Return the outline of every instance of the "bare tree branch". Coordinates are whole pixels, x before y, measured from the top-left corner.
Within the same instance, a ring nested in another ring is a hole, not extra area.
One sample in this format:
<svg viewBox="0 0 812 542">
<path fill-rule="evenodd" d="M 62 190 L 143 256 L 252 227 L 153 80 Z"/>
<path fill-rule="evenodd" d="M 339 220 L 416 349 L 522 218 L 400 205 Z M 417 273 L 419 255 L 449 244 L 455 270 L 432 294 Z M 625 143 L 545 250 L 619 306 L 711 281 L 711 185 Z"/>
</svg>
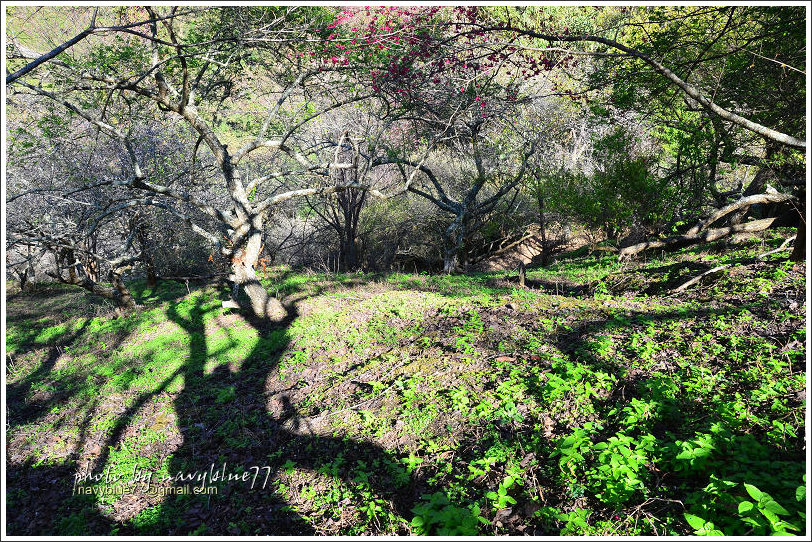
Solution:
<svg viewBox="0 0 812 542">
<path fill-rule="evenodd" d="M 640 59 L 681 89 L 685 93 L 708 110 L 722 118 L 773 141 L 795 148 L 806 150 L 806 141 L 764 126 L 723 108 L 702 94 L 700 90 L 683 80 L 667 67 L 649 56 L 633 48 L 612 40 L 598 36 L 586 35 L 561 35 L 545 34 L 529 30 L 512 27 L 487 27 L 477 26 L 476 32 L 487 32 L 508 31 L 554 43 L 559 42 L 591 42 L 603 44 Z"/>
</svg>

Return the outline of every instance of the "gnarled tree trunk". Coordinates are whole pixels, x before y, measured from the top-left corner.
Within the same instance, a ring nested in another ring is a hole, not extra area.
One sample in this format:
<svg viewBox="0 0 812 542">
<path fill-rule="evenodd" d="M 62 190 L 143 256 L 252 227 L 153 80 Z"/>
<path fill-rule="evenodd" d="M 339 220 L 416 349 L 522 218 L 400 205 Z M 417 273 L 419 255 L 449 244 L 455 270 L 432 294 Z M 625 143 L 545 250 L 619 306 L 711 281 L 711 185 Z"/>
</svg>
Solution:
<svg viewBox="0 0 812 542">
<path fill-rule="evenodd" d="M 109 276 L 111 284 L 113 285 L 114 297 L 120 308 L 128 310 L 133 309 L 137 306 L 135 300 L 118 272 L 111 271 Z"/>
<path fill-rule="evenodd" d="M 126 260 L 120 259 L 114 264 L 108 276 L 113 288 L 103 286 L 93 279 L 88 273 L 77 257 L 74 248 L 64 247 L 55 254 L 56 272 L 48 274 L 62 283 L 76 285 L 95 294 L 115 302 L 118 308 L 122 310 L 130 310 L 136 308 L 137 304 L 122 278 L 122 274 L 132 267 L 130 261 L 136 258 L 130 258 Z M 63 269 L 67 271 L 67 278 L 63 273 Z"/>
<path fill-rule="evenodd" d="M 806 228 L 807 226 L 805 218 L 803 215 L 799 213 L 799 222 L 797 228 L 797 232 L 792 253 L 789 258 L 791 261 L 798 262 L 805 261 L 806 249 L 805 244 Z"/>
<path fill-rule="evenodd" d="M 142 259 L 146 272 L 147 288 L 154 289 L 157 285 L 157 274 L 155 266 L 152 245 L 149 240 L 149 232 L 146 223 L 142 222 L 137 226 L 137 236 L 142 254 Z"/>
<path fill-rule="evenodd" d="M 465 214 L 459 213 L 452 222 L 446 229 L 444 233 L 444 259 L 443 272 L 446 274 L 451 274 L 459 270 L 460 263 L 459 258 L 462 247 L 465 231 Z"/>
<path fill-rule="evenodd" d="M 242 249 L 237 250 L 231 257 L 231 274 L 229 278 L 234 286 L 231 303 L 225 302 L 223 306 L 230 307 L 240 306 L 236 296 L 241 286 L 245 292 L 250 301 L 250 309 L 254 316 L 262 320 L 281 321 L 287 316 L 287 312 L 279 300 L 269 295 L 267 291 L 262 285 L 256 273 L 257 266 L 262 248 L 262 220 L 259 215 L 252 218 L 247 240 Z"/>
</svg>

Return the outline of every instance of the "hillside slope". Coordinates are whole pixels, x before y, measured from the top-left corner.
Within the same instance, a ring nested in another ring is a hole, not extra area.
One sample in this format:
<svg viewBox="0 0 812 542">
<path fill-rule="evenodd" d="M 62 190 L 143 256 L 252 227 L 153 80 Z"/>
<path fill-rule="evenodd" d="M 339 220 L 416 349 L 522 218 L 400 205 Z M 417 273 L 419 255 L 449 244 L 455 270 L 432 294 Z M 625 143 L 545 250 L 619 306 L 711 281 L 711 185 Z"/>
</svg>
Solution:
<svg viewBox="0 0 812 542">
<path fill-rule="evenodd" d="M 620 534 L 767 533 L 802 529 L 806 384 L 805 266 L 786 262 L 786 253 L 750 260 L 782 242 L 777 238 L 678 252 L 657 260 L 621 266 L 612 258 L 571 254 L 548 268 L 529 270 L 526 289 L 506 272 L 454 277 L 398 274 L 329 276 L 281 271 L 267 280 L 291 308 L 292 316 L 281 328 L 257 329 L 240 315 L 219 306 L 226 291 L 163 282 L 155 292 L 136 285 L 141 310 L 118 320 L 82 291 L 55 286 L 8 297 L 8 534 Z M 673 288 L 724 262 L 732 266 L 677 294 Z M 233 479 L 213 479 L 219 471 Z"/>
</svg>

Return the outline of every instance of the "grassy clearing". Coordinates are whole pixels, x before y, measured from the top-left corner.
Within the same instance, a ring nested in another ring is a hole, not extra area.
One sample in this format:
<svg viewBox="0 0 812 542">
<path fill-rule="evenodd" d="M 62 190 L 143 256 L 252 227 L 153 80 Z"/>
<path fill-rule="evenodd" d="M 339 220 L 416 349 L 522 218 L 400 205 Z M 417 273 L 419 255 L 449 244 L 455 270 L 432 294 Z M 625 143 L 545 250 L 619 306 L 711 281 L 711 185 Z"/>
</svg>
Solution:
<svg viewBox="0 0 812 542">
<path fill-rule="evenodd" d="M 258 331 L 239 315 L 219 307 L 226 291 L 164 283 L 155 292 L 136 285 L 141 310 L 117 320 L 80 291 L 54 286 L 10 297 L 7 327 L 8 375 L 8 529 L 10 534 L 626 534 L 801 534 L 805 504 L 804 422 L 806 369 L 805 266 L 792 265 L 780 253 L 758 263 L 747 260 L 781 242 L 779 238 L 685 251 L 622 267 L 604 255 L 573 254 L 547 268 L 530 270 L 526 289 L 509 272 L 463 276 L 278 274 L 267 285 L 295 307 L 288 326 Z M 719 275 L 677 296 L 669 291 L 719 262 L 734 264 Z M 209 479 L 177 477 L 207 471 Z M 92 475 L 75 483 L 77 472 Z"/>
</svg>

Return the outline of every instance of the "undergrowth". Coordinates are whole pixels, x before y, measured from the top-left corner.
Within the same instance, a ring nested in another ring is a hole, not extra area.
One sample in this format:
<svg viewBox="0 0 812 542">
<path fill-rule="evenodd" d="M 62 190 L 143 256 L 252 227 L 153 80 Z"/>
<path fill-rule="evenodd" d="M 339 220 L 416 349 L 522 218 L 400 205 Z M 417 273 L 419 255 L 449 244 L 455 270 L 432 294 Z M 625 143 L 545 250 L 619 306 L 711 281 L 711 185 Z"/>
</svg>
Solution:
<svg viewBox="0 0 812 542">
<path fill-rule="evenodd" d="M 139 282 L 132 288 L 142 308 L 122 318 L 80 291 L 52 285 L 9 297 L 7 328 L 8 472 L 9 534 L 324 534 L 737 535 L 804 534 L 806 497 L 804 427 L 806 367 L 805 266 L 789 263 L 784 252 L 759 261 L 752 258 L 781 242 L 776 238 L 681 251 L 623 265 L 606 255 L 569 254 L 548 267 L 528 270 L 528 287 L 521 288 L 509 271 L 456 276 L 358 274 L 332 275 L 283 272 L 265 277 L 268 290 L 291 303 L 294 318 L 282 328 L 257 329 L 236 312 L 220 307 L 227 292 L 211 285 L 193 288 L 167 281 L 153 291 Z M 682 293 L 676 287 L 719 262 L 731 267 Z M 233 477 L 189 484 L 180 474 L 222 468 Z M 103 493 L 116 484 L 134 489 L 130 494 Z M 178 492 L 200 485 L 206 492 Z"/>
</svg>

